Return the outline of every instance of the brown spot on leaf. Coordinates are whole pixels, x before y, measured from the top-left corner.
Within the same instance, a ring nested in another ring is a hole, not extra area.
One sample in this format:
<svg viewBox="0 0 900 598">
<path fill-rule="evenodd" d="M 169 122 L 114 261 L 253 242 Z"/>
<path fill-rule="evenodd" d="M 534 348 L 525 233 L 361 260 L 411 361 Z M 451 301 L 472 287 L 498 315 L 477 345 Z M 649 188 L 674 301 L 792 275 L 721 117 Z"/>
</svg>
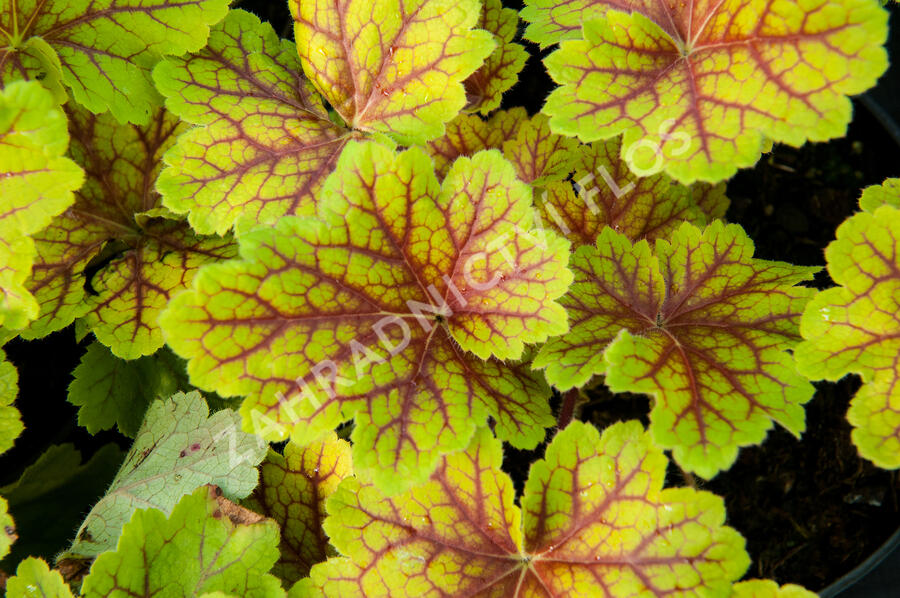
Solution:
<svg viewBox="0 0 900 598">
<path fill-rule="evenodd" d="M 265 517 L 257 513 L 239 505 L 222 496 L 221 490 L 217 486 L 209 485 L 210 491 L 210 497 L 215 499 L 217 503 L 217 509 L 212 515 L 218 519 L 224 515 L 233 523 L 237 525 L 251 525 L 263 521 Z"/>
</svg>

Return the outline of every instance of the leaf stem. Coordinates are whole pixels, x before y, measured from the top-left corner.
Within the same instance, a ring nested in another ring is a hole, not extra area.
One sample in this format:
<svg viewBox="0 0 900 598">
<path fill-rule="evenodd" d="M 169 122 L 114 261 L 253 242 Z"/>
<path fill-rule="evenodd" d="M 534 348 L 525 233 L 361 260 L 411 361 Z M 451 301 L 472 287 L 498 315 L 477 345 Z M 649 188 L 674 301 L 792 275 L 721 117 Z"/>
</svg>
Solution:
<svg viewBox="0 0 900 598">
<path fill-rule="evenodd" d="M 562 395 L 562 402 L 558 418 L 558 430 L 564 429 L 573 419 L 577 402 L 580 395 L 580 390 L 577 388 L 573 388 Z"/>
</svg>

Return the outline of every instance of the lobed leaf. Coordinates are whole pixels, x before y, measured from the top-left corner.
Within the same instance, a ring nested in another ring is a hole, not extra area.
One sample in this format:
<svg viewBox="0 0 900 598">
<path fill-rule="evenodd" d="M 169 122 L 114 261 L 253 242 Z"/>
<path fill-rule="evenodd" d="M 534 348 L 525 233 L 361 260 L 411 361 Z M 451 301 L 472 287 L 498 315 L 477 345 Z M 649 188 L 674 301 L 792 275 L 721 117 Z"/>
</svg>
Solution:
<svg viewBox="0 0 900 598">
<path fill-rule="evenodd" d="M 464 81 L 467 99 L 466 110 L 480 113 L 486 115 L 500 106 L 502 94 L 516 84 L 518 77 L 528 58 L 528 53 L 522 45 L 513 42 L 518 27 L 518 13 L 513 9 L 503 7 L 501 0 L 485 0 L 477 26 L 493 34 L 496 45 L 495 49 L 485 60 L 484 64 Z"/>
<path fill-rule="evenodd" d="M 634 172 L 647 175 L 663 170 L 684 184 L 699 180 L 714 182 L 729 178 L 739 168 L 755 164 L 769 140 L 798 146 L 807 141 L 822 141 L 843 135 L 852 114 L 848 97 L 872 87 L 888 65 L 883 45 L 887 32 L 887 12 L 870 0 L 776 0 L 729 0 L 713 3 L 567 2 L 554 9 L 563 27 L 553 26 L 544 1 L 540 0 L 524 16 L 537 22 L 530 36 L 545 43 L 573 36 L 570 27 L 584 18 L 580 39 L 567 39 L 544 61 L 551 76 L 560 86 L 549 95 L 543 111 L 551 117 L 552 130 L 589 142 L 623 134 L 622 155 Z"/>
<path fill-rule="evenodd" d="M 207 405 L 198 392 L 177 393 L 169 399 L 155 401 L 149 408 L 131 449 L 104 497 L 96 503 L 82 525 L 71 547 L 63 557 L 67 559 L 88 559 L 113 548 L 124 525 L 137 507 L 153 507 L 169 513 L 182 496 L 205 484 L 214 484 L 222 488 L 227 496 L 241 498 L 247 496 L 257 484 L 258 476 L 255 467 L 265 456 L 265 444 L 258 438 L 240 431 L 238 414 L 226 409 L 209 416 Z"/>
<path fill-rule="evenodd" d="M 281 529 L 280 557 L 271 572 L 287 583 L 293 583 L 308 575 L 310 568 L 334 553 L 322 528 L 326 513 L 325 500 L 333 494 L 341 480 L 352 474 L 350 445 L 330 431 L 324 439 L 301 447 L 293 442 L 286 444 L 283 456 L 271 450 L 260 468 L 260 484 L 251 496 L 243 502 L 244 506 L 276 521 Z"/>
<path fill-rule="evenodd" d="M 73 594 L 58 571 L 50 570 L 46 562 L 38 558 L 30 557 L 20 562 L 15 575 L 6 581 L 6 597 L 11 598 L 31 598 L 37 596 L 44 598 L 73 598 Z"/>
<path fill-rule="evenodd" d="M 147 126 L 121 125 L 109 115 L 96 116 L 76 109 L 70 110 L 71 154 L 87 173 L 85 185 L 77 193 L 76 203 L 36 238 L 38 257 L 28 286 L 42 306 L 39 318 L 23 336 L 30 338 L 43 336 L 70 324 L 74 318 L 84 318 L 92 333 L 117 356 L 131 360 L 154 353 L 165 343 L 155 320 L 171 295 L 187 286 L 201 264 L 231 257 L 236 249 L 229 238 L 197 237 L 186 223 L 175 220 L 159 206 L 159 195 L 153 191 L 153 183 L 161 167 L 161 157 L 185 126 L 171 114 L 159 109 Z"/>
<path fill-rule="evenodd" d="M 126 436 L 134 437 L 143 421 L 145 411 L 154 399 L 167 397 L 179 390 L 179 377 L 177 359 L 165 350 L 133 361 L 126 361 L 116 357 L 109 349 L 99 342 L 94 342 L 88 347 L 79 364 L 72 373 L 73 379 L 68 388 L 68 401 L 79 408 L 78 422 L 92 434 L 118 426 L 119 431 Z"/>
<path fill-rule="evenodd" d="M 337 549 L 345 555 L 314 566 L 310 578 L 293 590 L 291 595 L 364 596 L 561 596 L 725 595 L 750 563 L 739 534 L 723 525 L 725 516 L 722 500 L 706 492 L 685 488 L 662 490 L 666 459 L 637 422 L 614 424 L 601 435 L 589 424 L 573 422 L 552 440 L 543 459 L 533 463 L 520 509 L 515 505 L 512 480 L 500 470 L 503 446 L 485 429 L 479 430 L 466 451 L 445 456 L 426 485 L 394 497 L 385 497 L 376 487 L 354 478 L 345 479 L 328 502 L 325 527 Z"/>
<path fill-rule="evenodd" d="M 31 270 L 35 252 L 34 245 L 29 236 L 40 231 L 73 202 L 73 191 L 83 183 L 83 171 L 64 155 L 68 145 L 65 114 L 57 107 L 51 94 L 35 82 L 17 81 L 6 86 L 0 93 L 0 183 L 0 324 L 11 329 L 20 329 L 37 316 L 39 306 L 24 284 Z"/>
<path fill-rule="evenodd" d="M 478 0 L 341 0 L 333 2 L 305 2 L 290 0 L 289 4 L 294 20 L 294 33 L 304 73 L 345 122 L 353 129 L 388 134 L 404 145 L 421 144 L 442 134 L 445 126 L 466 104 L 466 94 L 462 82 L 479 68 L 496 46 L 489 32 L 472 29 L 479 20 L 480 6 Z"/>
<path fill-rule="evenodd" d="M 207 595 L 255 598 L 277 598 L 285 595 L 277 579 L 267 572 L 278 558 L 278 526 L 272 521 L 256 516 L 222 498 L 214 488 L 203 487 L 180 499 L 168 515 L 157 509 L 137 510 L 122 530 L 122 535 L 114 552 L 107 552 L 99 556 L 84 581 L 82 595 L 86 598 L 126 594 L 150 596 L 161 595 L 184 598 Z"/>
<path fill-rule="evenodd" d="M 500 435 L 517 446 L 535 446 L 551 423 L 546 388 L 521 363 L 500 361 L 521 359 L 526 346 L 567 330 L 565 311 L 556 302 L 570 283 L 567 243 L 552 234 L 534 234 L 530 191 L 496 151 L 457 160 L 440 186 L 426 155 L 416 148 L 397 154 L 374 143 L 348 144 L 323 191 L 320 221 L 284 217 L 274 229 L 260 229 L 241 237 L 241 261 L 205 267 L 190 291 L 175 298 L 160 320 L 172 349 L 187 359 L 192 383 L 227 396 L 249 395 L 242 409 L 246 424 L 269 439 L 292 436 L 303 443 L 355 416 L 353 460 L 356 467 L 374 472 L 379 486 L 395 492 L 427 479 L 441 454 L 465 447 L 475 428 L 492 415 Z"/>
<path fill-rule="evenodd" d="M 851 402 L 847 417 L 853 427 L 852 438 L 862 456 L 885 468 L 892 469 L 900 467 L 900 314 L 900 209 L 893 206 L 895 198 L 876 208 L 873 199 L 880 193 L 897 193 L 889 186 L 864 194 L 866 211 L 855 214 L 838 227 L 835 240 L 825 249 L 828 272 L 839 286 L 821 291 L 809 303 L 803 313 L 800 331 L 805 340 L 794 350 L 799 371 L 813 379 L 837 380 L 850 372 L 860 374 L 864 383 Z"/>
<path fill-rule="evenodd" d="M 752 258 L 753 243 L 739 226 L 715 222 L 702 230 L 686 222 L 667 240 L 656 240 L 655 256 L 646 240 L 632 244 L 625 236 L 606 227 L 597 239 L 596 247 L 581 246 L 572 259 L 577 279 L 563 302 L 573 320 L 569 334 L 546 342 L 533 363 L 535 368 L 544 368 L 548 381 L 561 390 L 583 386 L 596 374 L 606 374 L 606 384 L 615 392 L 629 391 L 651 394 L 655 399 L 649 429 L 658 445 L 671 449 L 679 465 L 708 479 L 734 462 L 739 447 L 762 442 L 774 419 L 797 436 L 805 428 L 803 406 L 815 389 L 795 371 L 789 351 L 799 340 L 798 323 L 800 312 L 815 291 L 794 285 L 810 278 L 817 269 Z"/>
<path fill-rule="evenodd" d="M 60 81 L 70 89 L 76 102 L 95 114 L 109 110 L 119 122 L 147 124 L 160 101 L 150 78 L 151 69 L 163 55 L 176 55 L 198 50 L 205 44 L 210 26 L 223 18 L 228 10 L 228 0 L 181 0 L 177 2 L 162 0 L 81 0 L 71 3 L 54 0 L 18 0 L 0 15 L 0 32 L 7 41 L 6 47 L 0 49 L 0 81 L 4 86 L 20 78 L 43 80 L 55 93 L 57 103 L 63 103 L 66 97 Z"/>
<path fill-rule="evenodd" d="M 186 121 L 199 126 L 187 132 L 165 156 L 167 166 L 156 183 L 166 207 L 179 214 L 188 214 L 192 227 L 201 234 L 223 234 L 231 228 L 274 223 L 285 214 L 315 214 L 314 199 L 346 143 L 348 130 L 331 123 L 319 97 L 299 75 L 302 69 L 294 43 L 279 39 L 272 28 L 248 12 L 232 9 L 224 21 L 212 29 L 207 47 L 194 55 L 161 63 L 154 71 L 155 82 L 166 98 L 167 108 Z"/>
<path fill-rule="evenodd" d="M 594 245 L 599 234 L 607 226 L 633 240 L 667 238 L 685 221 L 702 227 L 714 220 L 723 218 L 729 204 L 724 184 L 712 185 L 701 183 L 683 186 L 662 173 L 645 177 L 635 177 L 620 157 L 621 139 L 616 138 L 601 142 L 596 142 L 582 148 L 574 168 L 575 189 L 567 182 L 551 183 L 537 202 L 545 223 L 551 223 L 576 245 Z"/>
<path fill-rule="evenodd" d="M 780 587 L 774 580 L 764 580 L 754 579 L 741 582 L 734 585 L 732 598 L 817 598 L 816 594 L 796 584 L 786 584 Z"/>
</svg>

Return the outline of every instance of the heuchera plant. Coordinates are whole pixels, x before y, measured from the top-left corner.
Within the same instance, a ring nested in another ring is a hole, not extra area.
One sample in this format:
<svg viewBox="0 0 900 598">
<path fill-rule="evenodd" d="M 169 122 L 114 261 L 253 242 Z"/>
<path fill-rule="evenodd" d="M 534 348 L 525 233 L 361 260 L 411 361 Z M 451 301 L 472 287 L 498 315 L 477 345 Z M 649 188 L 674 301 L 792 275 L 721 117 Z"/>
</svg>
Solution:
<svg viewBox="0 0 900 598">
<path fill-rule="evenodd" d="M 267 22 L 222 0 L 16 0 L 0 13 L 0 345 L 74 326 L 79 340 L 93 335 L 68 391 L 80 424 L 92 433 L 113 428 L 134 439 L 127 456 L 108 446 L 83 465 L 71 445 L 53 447 L 0 492 L 0 556 L 19 565 L 0 574 L 8 596 L 549 596 L 812 597 L 802 587 L 742 578 L 750 564 L 740 532 L 726 525 L 723 500 L 703 490 L 664 486 L 668 459 L 708 480 L 733 464 L 741 447 L 762 443 L 774 421 L 799 437 L 815 381 L 859 373 L 864 383 L 847 414 L 861 455 L 886 469 L 900 466 L 900 181 L 867 189 L 825 254 L 835 287 L 817 293 L 807 284 L 817 269 L 755 258 L 753 242 L 739 224 L 725 224 L 725 181 L 778 143 L 796 145 L 842 136 L 851 117 L 850 96 L 871 88 L 886 68 L 887 14 L 876 0 L 726 0 L 719 2 L 527 0 L 521 14 L 495 0 L 288 0 L 294 38 L 283 40 Z M 593 384 L 652 397 L 648 430 L 634 420 L 599 430 L 574 418 L 581 390 Z M 521 38 L 552 49 L 543 62 L 556 85 L 539 114 L 500 105 L 527 60 Z M 60 495 L 101 497 L 51 563 L 36 536 L 48 514 L 35 507 Z M 16 369 L 0 349 L 0 453 L 22 433 Z M 548 441 L 518 496 L 503 465 L 504 445 L 531 450 Z"/>
</svg>

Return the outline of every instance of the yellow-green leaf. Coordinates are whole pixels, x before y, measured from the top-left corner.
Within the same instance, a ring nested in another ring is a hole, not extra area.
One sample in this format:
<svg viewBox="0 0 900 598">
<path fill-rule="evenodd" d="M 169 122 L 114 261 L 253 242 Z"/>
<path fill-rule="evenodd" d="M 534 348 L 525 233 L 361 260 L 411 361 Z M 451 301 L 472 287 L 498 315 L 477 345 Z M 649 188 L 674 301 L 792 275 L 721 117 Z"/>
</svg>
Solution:
<svg viewBox="0 0 900 598">
<path fill-rule="evenodd" d="M 74 100 L 95 114 L 109 110 L 119 121 L 146 124 L 161 102 L 149 76 L 152 68 L 164 55 L 178 55 L 199 49 L 205 44 L 210 25 L 222 19 L 228 10 L 227 0 L 26 0 L 14 0 L 0 14 L 0 35 L 5 43 L 0 49 L 0 82 L 4 85 L 21 78 L 44 80 L 60 104 L 66 99 L 60 80 L 71 90 Z"/>
<path fill-rule="evenodd" d="M 797 364 L 801 372 L 813 379 L 837 380 L 850 372 L 860 374 L 864 383 L 851 402 L 847 417 L 853 427 L 852 438 L 862 456 L 885 468 L 894 469 L 900 467 L 900 208 L 894 206 L 897 202 L 897 187 L 889 182 L 888 186 L 868 190 L 864 195 L 864 211 L 849 218 L 837 229 L 836 238 L 826 249 L 828 272 L 839 286 L 819 292 L 804 310 L 800 331 L 805 340 L 795 350 Z M 878 195 L 891 196 L 876 207 Z"/>
<path fill-rule="evenodd" d="M 872 87 L 888 65 L 883 45 L 887 32 L 887 12 L 874 0 L 734 0 L 682 3 L 607 0 L 593 3 L 584 18 L 580 39 L 566 39 L 545 61 L 549 74 L 560 86 L 549 95 L 543 111 L 551 117 L 552 130 L 589 142 L 623 134 L 622 156 L 635 172 L 650 174 L 663 170 L 683 183 L 726 180 L 739 169 L 756 163 L 769 140 L 798 146 L 808 141 L 821 141 L 844 135 L 851 116 L 850 96 Z"/>
<path fill-rule="evenodd" d="M 446 456 L 426 485 L 389 499 L 371 485 L 354 478 L 344 480 L 328 502 L 325 529 L 343 556 L 312 567 L 311 578 L 292 591 L 292 595 L 357 597 L 378 596 L 428 598 L 442 596 L 491 596 L 510 598 L 676 596 L 725 596 L 750 564 L 742 537 L 726 525 L 723 501 L 712 494 L 687 488 L 662 489 L 667 460 L 638 422 L 618 423 L 600 434 L 589 424 L 574 422 L 555 436 L 542 459 L 532 465 L 519 508 L 515 505 L 512 481 L 500 468 L 503 456 L 501 443 L 486 430 L 480 430 L 466 451 Z"/>
<path fill-rule="evenodd" d="M 57 570 L 50 570 L 46 562 L 39 558 L 29 557 L 19 564 L 15 575 L 6 581 L 6 598 L 74 598 L 71 590 Z"/>
<path fill-rule="evenodd" d="M 479 0 L 338 0 L 334 2 L 304 2 L 290 0 L 289 5 L 295 22 L 294 33 L 304 72 L 323 96 L 349 126 L 355 129 L 389 134 L 402 144 L 422 143 L 443 134 L 444 126 L 466 105 L 466 95 L 462 82 L 479 68 L 496 45 L 490 33 L 476 29 L 481 9 Z"/>
<path fill-rule="evenodd" d="M 605 374 L 605 382 L 614 392 L 642 392 L 654 396 L 649 429 L 660 446 L 671 449 L 679 466 L 709 478 L 734 463 L 739 447 L 761 442 L 775 420 L 796 435 L 805 429 L 803 404 L 812 397 L 814 389 L 795 369 L 789 351 L 800 340 L 798 326 L 800 313 L 815 291 L 795 285 L 811 278 L 816 269 L 753 258 L 753 244 L 741 227 L 716 221 L 702 230 L 686 222 L 667 240 L 657 239 L 654 252 L 647 241 L 634 242 L 606 227 L 593 246 L 581 246 L 572 259 L 576 279 L 564 301 L 572 320 L 570 333 L 544 344 L 533 365 L 544 369 L 549 382 L 562 390 L 584 386 L 594 375 Z"/>
<path fill-rule="evenodd" d="M 355 418 L 353 465 L 373 472 L 380 486 L 395 492 L 428 478 L 441 454 L 464 448 L 476 427 L 493 417 L 499 434 L 517 446 L 535 446 L 550 421 L 546 387 L 519 361 L 527 346 L 567 330 L 566 313 L 556 301 L 569 286 L 568 243 L 551 232 L 535 231 L 530 191 L 496 150 L 457 160 L 440 185 L 425 154 L 417 147 L 398 154 L 372 142 L 348 144 L 322 193 L 319 221 L 284 217 L 274 229 L 261 228 L 241 236 L 242 260 L 203 268 L 190 291 L 176 298 L 161 318 L 170 346 L 187 360 L 192 383 L 227 396 L 248 396 L 242 409 L 247 427 L 269 438 L 309 442 L 346 419 Z"/>
</svg>

